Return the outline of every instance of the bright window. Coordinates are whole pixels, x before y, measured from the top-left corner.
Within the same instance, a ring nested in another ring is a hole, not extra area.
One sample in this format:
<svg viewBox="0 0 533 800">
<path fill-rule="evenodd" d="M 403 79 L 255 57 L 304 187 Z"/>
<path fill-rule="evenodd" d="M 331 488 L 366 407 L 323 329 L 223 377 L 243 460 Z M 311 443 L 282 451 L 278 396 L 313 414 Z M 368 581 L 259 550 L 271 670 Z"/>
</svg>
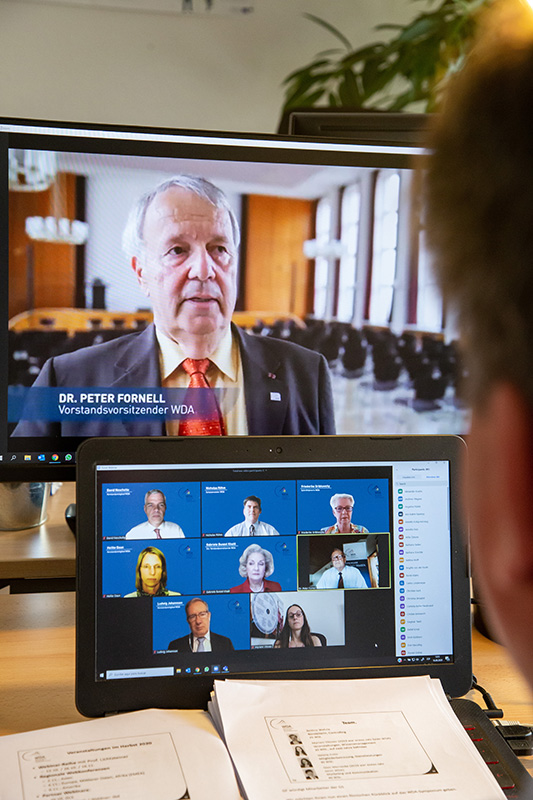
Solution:
<svg viewBox="0 0 533 800">
<path fill-rule="evenodd" d="M 376 183 L 372 269 L 371 293 L 369 313 L 369 320 L 372 325 L 387 325 L 391 317 L 396 269 L 396 265 L 398 230 L 398 218 L 400 179 L 397 172 L 382 172 L 378 175 Z"/>
<path fill-rule="evenodd" d="M 355 184 L 346 188 L 343 194 L 341 210 L 341 237 L 342 253 L 340 261 L 339 282 L 337 310 L 337 319 L 343 322 L 352 322 L 353 319 L 358 267 L 357 262 L 359 230 L 361 206 L 361 189 L 359 184 Z"/>
<path fill-rule="evenodd" d="M 316 318 L 321 319 L 325 318 L 327 310 L 326 306 L 327 302 L 328 279 L 329 275 L 329 259 L 322 255 L 317 255 L 315 262 L 314 297 L 314 314 Z M 331 202 L 329 198 L 323 198 L 317 203 L 316 222 L 316 232 L 315 237 L 318 251 L 326 247 L 330 240 L 331 236 L 332 212 Z"/>
</svg>

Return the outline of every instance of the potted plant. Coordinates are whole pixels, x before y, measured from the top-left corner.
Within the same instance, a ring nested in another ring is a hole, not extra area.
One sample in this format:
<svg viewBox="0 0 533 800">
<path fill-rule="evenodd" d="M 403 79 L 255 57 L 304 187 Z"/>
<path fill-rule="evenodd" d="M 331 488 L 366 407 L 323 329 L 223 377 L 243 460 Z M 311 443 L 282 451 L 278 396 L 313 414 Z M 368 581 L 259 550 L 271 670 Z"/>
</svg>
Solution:
<svg viewBox="0 0 533 800">
<path fill-rule="evenodd" d="M 479 15 L 494 0 L 442 0 L 437 6 L 421 13 L 406 25 L 381 24 L 375 30 L 391 30 L 393 36 L 387 41 L 380 41 L 355 49 L 344 34 L 328 22 L 311 14 L 303 15 L 310 21 L 321 26 L 336 38 L 338 46 L 320 53 L 307 65 L 289 74 L 282 84 L 286 87 L 283 113 L 302 108 L 323 107 L 396 111 L 413 110 L 431 112 L 435 110 L 442 90 L 449 76 L 460 69 L 473 41 Z M 424 0 L 430 7 L 435 5 L 434 0 Z"/>
</svg>

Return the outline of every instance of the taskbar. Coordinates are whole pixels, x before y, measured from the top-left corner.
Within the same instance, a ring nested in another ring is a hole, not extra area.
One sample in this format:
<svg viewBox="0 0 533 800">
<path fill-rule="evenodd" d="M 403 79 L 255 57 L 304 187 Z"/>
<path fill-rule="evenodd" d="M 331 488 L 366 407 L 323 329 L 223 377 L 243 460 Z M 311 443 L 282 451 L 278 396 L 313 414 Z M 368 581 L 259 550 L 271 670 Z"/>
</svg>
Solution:
<svg viewBox="0 0 533 800">
<path fill-rule="evenodd" d="M 121 669 L 112 669 L 101 671 L 97 674 L 97 679 L 101 681 L 112 680 L 147 678 L 154 677 L 172 677 L 178 675 L 188 676 L 193 675 L 207 675 L 228 674 L 232 672 L 242 673 L 242 668 L 219 663 L 213 664 L 198 664 L 196 657 L 192 660 L 196 663 L 186 663 L 182 666 L 164 665 L 153 667 L 127 668 Z M 422 665 L 449 664 L 453 663 L 452 655 L 440 655 L 401 657 L 391 659 L 379 665 L 372 663 L 358 664 L 357 667 L 361 668 L 368 667 L 378 669 L 382 669 L 387 666 L 411 664 Z"/>
<path fill-rule="evenodd" d="M 0 453 L 0 462 L 14 466 L 30 464 L 40 465 L 52 465 L 56 464 L 61 465 L 71 465 L 75 464 L 75 452 L 71 451 L 65 452 L 54 451 L 34 452 L 30 453 L 24 451 L 20 452 L 6 452 Z"/>
</svg>

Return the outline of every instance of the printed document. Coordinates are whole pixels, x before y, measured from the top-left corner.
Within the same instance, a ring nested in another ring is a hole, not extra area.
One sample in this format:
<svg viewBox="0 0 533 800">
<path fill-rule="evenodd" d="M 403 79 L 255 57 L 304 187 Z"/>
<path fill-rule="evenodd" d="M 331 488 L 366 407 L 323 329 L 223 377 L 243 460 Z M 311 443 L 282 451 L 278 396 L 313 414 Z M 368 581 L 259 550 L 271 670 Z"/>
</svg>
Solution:
<svg viewBox="0 0 533 800">
<path fill-rule="evenodd" d="M 169 711 L 147 710 L 0 738 L 0 797 L 4 800 L 69 800 L 80 798 L 87 800 L 186 800 L 213 800 L 215 784 L 217 800 L 239 800 L 240 796 L 229 756 L 205 711 Z"/>
<path fill-rule="evenodd" d="M 500 800 L 504 795 L 449 705 L 439 682 L 426 677 L 336 681 L 216 681 L 212 714 L 220 727 L 248 800 L 300 800 L 334 800 L 354 798 L 413 798 L 431 800 L 452 796 L 462 800 Z"/>
</svg>

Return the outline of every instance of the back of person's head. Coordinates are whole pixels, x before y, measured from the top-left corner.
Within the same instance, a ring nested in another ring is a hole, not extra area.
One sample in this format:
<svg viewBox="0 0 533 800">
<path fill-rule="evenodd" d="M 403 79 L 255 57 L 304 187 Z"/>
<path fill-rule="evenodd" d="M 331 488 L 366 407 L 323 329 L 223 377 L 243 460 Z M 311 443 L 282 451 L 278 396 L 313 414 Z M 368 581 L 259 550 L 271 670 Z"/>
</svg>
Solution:
<svg viewBox="0 0 533 800">
<path fill-rule="evenodd" d="M 472 403 L 480 405 L 488 387 L 496 381 L 511 381 L 533 405 L 533 212 L 533 14 L 525 5 L 512 2 L 496 6 L 489 12 L 483 36 L 463 69 L 451 83 L 448 98 L 435 120 L 429 144 L 433 152 L 429 158 L 426 199 L 429 243 L 436 255 L 436 267 L 445 298 L 456 312 L 464 348 Z"/>
</svg>

